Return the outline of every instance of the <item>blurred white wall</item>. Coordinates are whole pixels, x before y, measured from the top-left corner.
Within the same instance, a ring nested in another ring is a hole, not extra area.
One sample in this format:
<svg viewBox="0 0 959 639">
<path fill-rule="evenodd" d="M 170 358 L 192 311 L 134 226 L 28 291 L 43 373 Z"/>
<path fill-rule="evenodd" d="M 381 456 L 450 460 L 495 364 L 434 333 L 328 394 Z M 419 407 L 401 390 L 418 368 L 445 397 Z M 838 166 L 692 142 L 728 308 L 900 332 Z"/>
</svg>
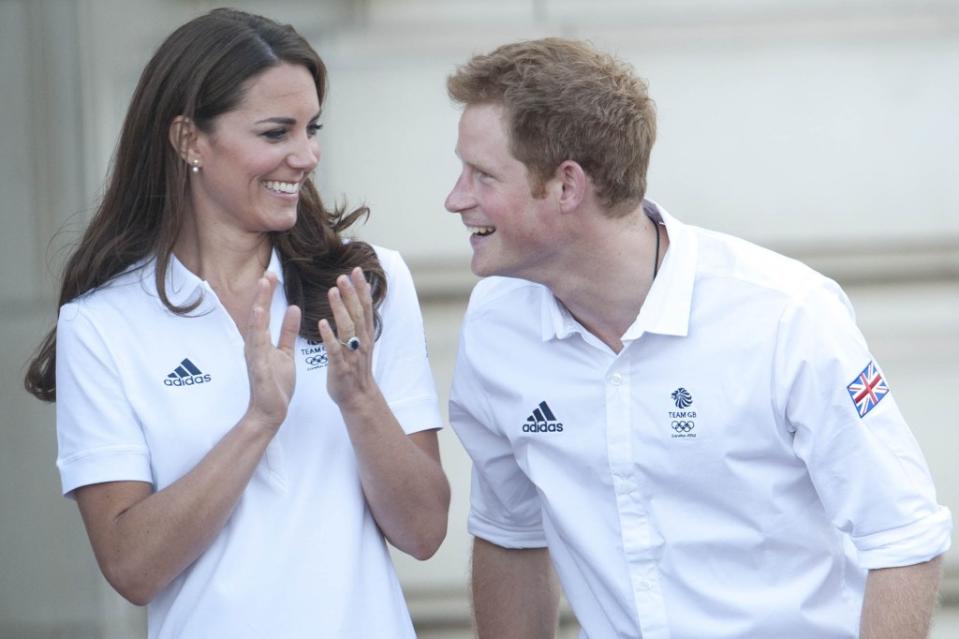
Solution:
<svg viewBox="0 0 959 639">
<path fill-rule="evenodd" d="M 959 473 L 947 394 L 959 384 L 959 214 L 959 122 L 959 6 L 956 2 L 908 0 L 546 0 L 469 2 L 465 0 L 239 0 L 232 5 L 293 23 L 318 49 L 331 70 L 318 181 L 326 198 L 368 202 L 374 214 L 359 236 L 401 250 L 414 270 L 425 314 L 435 376 L 445 400 L 462 310 L 471 285 L 466 232 L 441 204 L 460 167 L 453 153 L 458 113 L 445 96 L 444 77 L 471 55 L 513 39 L 558 35 L 586 38 L 633 63 L 659 106 L 659 137 L 652 161 L 649 194 L 680 219 L 746 237 L 804 260 L 844 283 L 858 311 L 861 324 L 929 460 L 943 501 L 959 514 Z M 22 364 L 55 317 L 55 276 L 65 245 L 75 238 L 99 192 L 124 112 L 140 70 L 162 38 L 183 21 L 219 3 L 182 0 L 0 0 L 0 221 L 0 500 L 0 637 L 128 637 L 142 631 L 142 614 L 115 597 L 99 575 L 74 506 L 59 496 L 52 411 L 21 391 Z M 466 624 L 468 462 L 450 430 L 441 435 L 444 460 L 455 491 L 448 540 L 435 558 L 423 564 L 398 555 L 397 562 L 418 622 Z M 959 600 L 959 563 L 949 558 L 946 599 Z"/>
</svg>

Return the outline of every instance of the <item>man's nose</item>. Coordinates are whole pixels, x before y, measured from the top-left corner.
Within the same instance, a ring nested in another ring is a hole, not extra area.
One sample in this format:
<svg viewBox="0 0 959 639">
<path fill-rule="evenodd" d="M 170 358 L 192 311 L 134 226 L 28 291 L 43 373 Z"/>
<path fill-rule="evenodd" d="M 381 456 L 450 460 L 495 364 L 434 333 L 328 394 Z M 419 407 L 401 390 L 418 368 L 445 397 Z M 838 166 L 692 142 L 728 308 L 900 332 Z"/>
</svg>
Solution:
<svg viewBox="0 0 959 639">
<path fill-rule="evenodd" d="M 465 177 L 465 173 L 461 173 L 445 201 L 445 208 L 450 212 L 455 213 L 459 213 L 469 208 L 473 205 L 473 199 L 467 188 Z"/>
</svg>

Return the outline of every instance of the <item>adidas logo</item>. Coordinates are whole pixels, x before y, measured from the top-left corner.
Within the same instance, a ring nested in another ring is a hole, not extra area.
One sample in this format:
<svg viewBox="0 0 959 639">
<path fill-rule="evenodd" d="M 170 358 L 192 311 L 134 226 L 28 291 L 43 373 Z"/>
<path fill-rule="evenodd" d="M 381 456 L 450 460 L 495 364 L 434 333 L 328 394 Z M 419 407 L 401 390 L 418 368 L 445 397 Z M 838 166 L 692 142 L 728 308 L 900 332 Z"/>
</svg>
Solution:
<svg viewBox="0 0 959 639">
<path fill-rule="evenodd" d="M 210 374 L 204 374 L 186 357 L 164 380 L 164 384 L 168 386 L 187 386 L 209 382 L 212 379 Z"/>
<path fill-rule="evenodd" d="M 523 432 L 563 432 L 563 424 L 557 420 L 555 416 L 545 401 L 543 401 L 535 408 L 522 427 Z"/>
</svg>

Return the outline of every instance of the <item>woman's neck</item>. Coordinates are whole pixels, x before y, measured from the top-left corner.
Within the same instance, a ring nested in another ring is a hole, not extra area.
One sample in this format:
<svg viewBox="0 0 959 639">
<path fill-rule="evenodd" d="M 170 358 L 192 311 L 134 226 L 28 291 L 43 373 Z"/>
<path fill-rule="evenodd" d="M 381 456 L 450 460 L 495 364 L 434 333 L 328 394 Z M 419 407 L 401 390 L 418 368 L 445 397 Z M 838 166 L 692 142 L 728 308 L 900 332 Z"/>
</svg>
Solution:
<svg viewBox="0 0 959 639">
<path fill-rule="evenodd" d="M 225 291 L 241 291 L 255 286 L 256 282 L 269 265 L 272 248 L 269 234 L 242 232 L 235 228 L 205 228 L 192 221 L 185 224 L 174 246 L 174 254 L 185 267 L 200 278 L 206 281 L 219 293 L 221 289 Z"/>
</svg>

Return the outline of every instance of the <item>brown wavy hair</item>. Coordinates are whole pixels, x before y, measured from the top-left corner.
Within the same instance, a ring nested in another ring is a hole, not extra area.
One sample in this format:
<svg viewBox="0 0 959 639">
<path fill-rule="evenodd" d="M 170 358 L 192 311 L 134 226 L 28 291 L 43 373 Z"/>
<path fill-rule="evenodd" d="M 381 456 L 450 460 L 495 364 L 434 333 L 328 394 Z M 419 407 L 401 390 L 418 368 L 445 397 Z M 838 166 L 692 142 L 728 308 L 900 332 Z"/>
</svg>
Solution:
<svg viewBox="0 0 959 639">
<path fill-rule="evenodd" d="M 467 105 L 498 104 L 504 108 L 511 153 L 529 169 L 534 195 L 543 195 L 543 185 L 566 159 L 576 161 L 592 179 L 610 217 L 625 214 L 641 202 L 645 194 L 647 169 L 656 134 L 656 112 L 645 82 L 636 76 L 631 66 L 609 55 L 598 52 L 585 42 L 556 38 L 509 43 L 487 54 L 475 56 L 447 79 L 448 95 L 456 102 Z"/>
<path fill-rule="evenodd" d="M 282 25 L 261 16 L 230 9 L 218 9 L 182 25 L 162 43 L 142 73 L 125 119 L 103 197 L 81 240 L 68 259 L 63 272 L 58 307 L 102 285 L 145 258 L 156 257 L 156 288 L 163 303 L 173 312 L 183 315 L 197 306 L 173 306 L 165 288 L 165 275 L 176 239 L 189 212 L 189 168 L 170 143 L 169 130 L 175 118 L 185 115 L 202 131 L 211 132 L 217 117 L 236 108 L 243 100 L 248 80 L 283 62 L 306 67 L 315 81 L 319 105 L 324 101 L 327 77 L 325 66 L 313 48 L 290 25 Z M 386 293 L 386 276 L 371 245 L 357 241 L 343 242 L 340 233 L 370 212 L 364 205 L 347 213 L 345 206 L 327 210 L 310 178 L 301 186 L 296 223 L 290 230 L 269 234 L 282 262 L 286 298 L 303 310 L 300 335 L 321 341 L 316 322 L 323 317 L 333 322 L 326 293 L 338 276 L 360 265 L 372 286 L 375 309 Z M 38 348 L 25 377 L 26 390 L 41 400 L 55 401 L 56 327 L 52 329 Z"/>
</svg>

